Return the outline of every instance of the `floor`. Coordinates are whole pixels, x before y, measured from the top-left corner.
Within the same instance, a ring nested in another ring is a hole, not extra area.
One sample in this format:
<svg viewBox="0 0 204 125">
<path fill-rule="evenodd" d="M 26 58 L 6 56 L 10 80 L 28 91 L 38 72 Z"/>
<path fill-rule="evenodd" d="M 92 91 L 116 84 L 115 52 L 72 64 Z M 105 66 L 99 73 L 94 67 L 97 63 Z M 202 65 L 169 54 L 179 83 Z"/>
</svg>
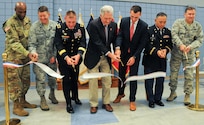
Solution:
<svg viewBox="0 0 204 125">
<path fill-rule="evenodd" d="M 170 90 L 169 92 L 168 80 L 165 81 L 165 86 L 163 96 L 164 107 L 157 106 L 153 109 L 149 108 L 146 99 L 143 82 L 141 80 L 138 84 L 138 89 L 136 97 L 137 111 L 130 111 L 128 98 L 129 92 L 129 85 L 127 85 L 125 92 L 126 95 L 119 104 L 113 104 L 112 102 L 116 96 L 117 92 L 117 88 L 111 88 L 111 104 L 114 110 L 112 113 L 108 112 L 101 108 L 101 96 L 99 98 L 99 103 L 100 103 L 98 111 L 96 114 L 90 114 L 89 109 L 90 109 L 88 97 L 89 91 L 88 89 L 80 89 L 79 92 L 80 98 L 83 104 L 80 106 L 73 104 L 75 110 L 75 114 L 70 114 L 66 112 L 65 107 L 65 101 L 61 90 L 56 90 L 56 96 L 59 101 L 59 104 L 55 105 L 48 100 L 47 101 L 49 105 L 50 109 L 49 111 L 42 111 L 39 107 L 35 109 L 26 109 L 30 115 L 26 117 L 19 117 L 12 114 L 12 103 L 10 103 L 10 108 L 11 112 L 10 118 L 19 118 L 22 125 L 135 125 L 133 124 L 142 125 L 204 125 L 204 111 L 196 111 L 188 109 L 187 107 L 183 105 L 184 94 L 183 93 L 183 82 L 181 78 L 178 86 L 177 93 L 178 96 L 176 100 L 172 102 L 166 102 L 165 99 L 169 96 Z M 36 92 L 35 88 L 36 87 L 32 86 L 29 91 L 27 95 L 27 100 L 32 103 L 39 104 L 40 103 L 40 99 Z M 4 99 L 4 92 L 3 87 L 0 87 L 0 121 L 5 120 Z M 199 99 L 199 104 L 204 104 L 204 80 L 200 80 Z M 191 97 L 191 102 L 195 105 L 195 90 Z M 46 96 L 47 98 L 49 93 L 49 89 L 47 89 Z M 99 89 L 99 93 L 101 94 L 101 89 Z"/>
</svg>

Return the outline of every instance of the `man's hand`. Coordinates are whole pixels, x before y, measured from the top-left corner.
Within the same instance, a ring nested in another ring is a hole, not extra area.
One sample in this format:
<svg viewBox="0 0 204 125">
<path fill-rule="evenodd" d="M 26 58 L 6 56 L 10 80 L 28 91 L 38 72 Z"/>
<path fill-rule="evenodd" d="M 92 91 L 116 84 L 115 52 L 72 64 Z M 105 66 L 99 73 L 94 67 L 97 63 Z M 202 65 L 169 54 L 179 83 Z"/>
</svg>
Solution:
<svg viewBox="0 0 204 125">
<path fill-rule="evenodd" d="M 81 56 L 79 55 L 81 54 L 77 54 L 77 55 L 71 57 L 73 60 L 74 61 L 73 64 L 76 65 L 78 64 Z"/>
<path fill-rule="evenodd" d="M 118 56 L 111 53 L 109 53 L 108 56 L 109 57 L 113 60 L 111 61 L 115 61 L 120 62 L 120 60 L 121 62 L 120 57 L 118 57 Z"/>
<path fill-rule="evenodd" d="M 186 54 L 187 53 L 191 50 L 190 46 L 187 46 L 185 49 Z"/>
<path fill-rule="evenodd" d="M 50 60 L 50 64 L 54 64 L 56 61 L 55 57 L 51 57 Z"/>
<path fill-rule="evenodd" d="M 166 58 L 167 49 L 166 51 L 166 49 L 162 49 L 157 51 L 157 55 L 161 58 Z"/>
<path fill-rule="evenodd" d="M 167 50 L 166 49 L 162 49 L 162 58 L 166 58 L 167 52 Z"/>
<path fill-rule="evenodd" d="M 68 56 L 66 56 L 65 59 L 68 65 L 74 65 L 74 60 Z"/>
<path fill-rule="evenodd" d="M 36 62 L 38 61 L 38 54 L 36 53 L 29 53 L 29 55 L 28 55 L 31 60 L 31 61 Z"/>
<path fill-rule="evenodd" d="M 126 65 L 128 66 L 132 66 L 135 62 L 135 57 L 130 57 L 130 58 L 127 63 Z"/>
<path fill-rule="evenodd" d="M 118 57 L 116 58 L 120 58 L 121 52 L 121 50 L 120 49 L 116 49 L 115 51 L 115 55 Z"/>
<path fill-rule="evenodd" d="M 185 52 L 186 48 L 186 46 L 182 44 L 182 46 L 181 44 L 179 49 L 181 50 L 179 51 Z"/>
</svg>

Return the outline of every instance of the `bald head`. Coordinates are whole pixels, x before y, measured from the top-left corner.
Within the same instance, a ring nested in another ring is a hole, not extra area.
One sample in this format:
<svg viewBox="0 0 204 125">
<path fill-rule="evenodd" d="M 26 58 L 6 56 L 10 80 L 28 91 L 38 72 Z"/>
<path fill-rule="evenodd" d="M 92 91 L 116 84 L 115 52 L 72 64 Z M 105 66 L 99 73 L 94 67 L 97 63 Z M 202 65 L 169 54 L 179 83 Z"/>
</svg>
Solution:
<svg viewBox="0 0 204 125">
<path fill-rule="evenodd" d="M 23 2 L 18 2 L 15 4 L 15 8 L 16 14 L 20 20 L 23 20 L 25 18 L 26 14 L 26 9 L 27 11 L 26 4 Z"/>
</svg>

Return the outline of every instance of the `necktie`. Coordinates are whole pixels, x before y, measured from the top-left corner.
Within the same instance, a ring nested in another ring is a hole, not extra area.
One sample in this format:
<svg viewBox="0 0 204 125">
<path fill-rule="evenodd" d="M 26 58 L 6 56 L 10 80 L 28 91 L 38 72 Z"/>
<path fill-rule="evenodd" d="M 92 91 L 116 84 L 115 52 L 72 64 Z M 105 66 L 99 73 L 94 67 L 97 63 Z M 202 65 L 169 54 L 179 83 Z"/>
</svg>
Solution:
<svg viewBox="0 0 204 125">
<path fill-rule="evenodd" d="M 160 34 L 162 37 L 162 33 L 163 33 L 161 28 L 160 30 Z"/>
<path fill-rule="evenodd" d="M 105 31 L 106 43 L 108 42 L 108 26 L 106 24 L 105 29 Z"/>
<path fill-rule="evenodd" d="M 134 32 L 134 24 L 133 22 L 130 28 L 130 41 L 132 41 L 132 39 Z"/>
</svg>

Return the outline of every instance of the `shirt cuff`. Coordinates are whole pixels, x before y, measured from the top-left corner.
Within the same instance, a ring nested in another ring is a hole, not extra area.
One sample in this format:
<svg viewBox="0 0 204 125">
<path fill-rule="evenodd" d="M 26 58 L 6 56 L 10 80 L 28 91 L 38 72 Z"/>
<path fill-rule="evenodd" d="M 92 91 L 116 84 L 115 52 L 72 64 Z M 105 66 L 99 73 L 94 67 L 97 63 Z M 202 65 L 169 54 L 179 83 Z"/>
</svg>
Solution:
<svg viewBox="0 0 204 125">
<path fill-rule="evenodd" d="M 106 56 L 111 52 L 109 51 L 104 55 Z"/>
</svg>

